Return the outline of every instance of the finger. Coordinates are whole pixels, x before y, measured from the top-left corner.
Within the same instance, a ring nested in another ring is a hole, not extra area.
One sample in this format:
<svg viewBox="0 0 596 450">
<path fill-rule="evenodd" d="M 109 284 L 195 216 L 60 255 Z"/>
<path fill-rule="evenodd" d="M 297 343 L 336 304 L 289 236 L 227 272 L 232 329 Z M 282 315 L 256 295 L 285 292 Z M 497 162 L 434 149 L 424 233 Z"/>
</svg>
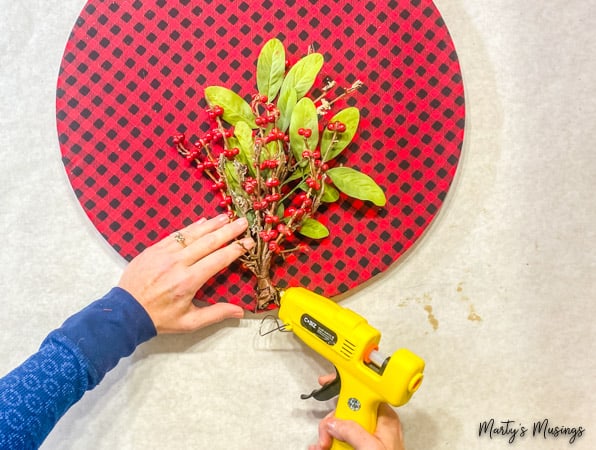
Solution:
<svg viewBox="0 0 596 450">
<path fill-rule="evenodd" d="M 255 243 L 251 238 L 245 238 L 231 243 L 224 247 L 209 254 L 190 266 L 190 278 L 196 283 L 196 289 L 219 272 L 230 265 L 234 261 L 248 250 L 254 247 Z"/>
<path fill-rule="evenodd" d="M 335 380 L 337 376 L 337 374 L 335 373 L 331 373 L 329 374 L 323 375 L 318 378 L 318 381 L 321 386 L 323 386 Z"/>
<path fill-rule="evenodd" d="M 388 405 L 384 403 L 379 405 L 378 411 L 377 426 L 375 434 L 379 439 L 380 441 L 385 443 L 394 442 L 398 444 L 390 448 L 394 448 L 403 450 L 403 434 L 400 420 L 398 414 Z"/>
<path fill-rule="evenodd" d="M 227 303 L 218 303 L 204 307 L 198 307 L 191 305 L 191 309 L 188 314 L 184 317 L 185 326 L 184 328 L 189 331 L 195 331 L 199 329 L 222 321 L 226 319 L 234 318 L 239 319 L 244 317 L 244 311 L 240 306 Z"/>
<path fill-rule="evenodd" d="M 334 417 L 334 411 L 331 411 L 319 424 L 319 429 L 318 427 L 319 435 L 319 440 L 317 446 L 319 448 L 322 450 L 328 450 L 331 446 L 333 442 L 333 437 L 329 434 L 328 427 L 329 421 Z"/>
<path fill-rule="evenodd" d="M 172 250 L 176 251 L 186 247 L 204 235 L 217 229 L 230 222 L 227 214 L 222 214 L 210 219 L 202 218 L 188 226 L 170 234 L 159 243 L 165 247 L 168 247 Z M 183 241 L 181 242 L 175 239 L 177 234 L 183 237 Z"/>
<path fill-rule="evenodd" d="M 246 218 L 241 218 L 217 228 L 209 232 L 197 239 L 191 242 L 183 251 L 182 257 L 188 265 L 191 265 L 219 249 L 225 244 L 238 236 L 246 230 L 248 223 Z"/>
<path fill-rule="evenodd" d="M 179 231 L 187 238 L 186 244 L 189 245 L 206 234 L 214 231 L 231 222 L 227 214 L 221 214 L 208 220 L 206 219 L 202 219 Z"/>
<path fill-rule="evenodd" d="M 355 450 L 370 450 L 379 448 L 379 443 L 377 439 L 365 430 L 362 426 L 355 422 L 350 420 L 343 420 L 334 418 L 329 421 L 327 425 L 327 432 L 334 438 L 350 444 Z"/>
</svg>

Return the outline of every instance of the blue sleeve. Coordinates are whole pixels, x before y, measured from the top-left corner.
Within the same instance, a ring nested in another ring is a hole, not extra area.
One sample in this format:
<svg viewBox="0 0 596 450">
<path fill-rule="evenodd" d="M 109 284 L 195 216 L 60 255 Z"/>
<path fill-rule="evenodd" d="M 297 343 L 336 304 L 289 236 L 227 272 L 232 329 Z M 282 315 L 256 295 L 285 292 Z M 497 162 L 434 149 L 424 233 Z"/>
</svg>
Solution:
<svg viewBox="0 0 596 450">
<path fill-rule="evenodd" d="M 37 449 L 57 422 L 71 406 L 81 398 L 86 390 L 93 389 L 116 364 L 122 358 L 130 355 L 138 345 L 156 335 L 156 330 L 146 311 L 132 296 L 122 289 L 114 288 L 106 296 L 94 302 L 78 313 L 68 318 L 60 328 L 51 332 L 43 342 L 38 352 L 31 356 L 20 366 L 0 379 L 0 449 Z"/>
</svg>

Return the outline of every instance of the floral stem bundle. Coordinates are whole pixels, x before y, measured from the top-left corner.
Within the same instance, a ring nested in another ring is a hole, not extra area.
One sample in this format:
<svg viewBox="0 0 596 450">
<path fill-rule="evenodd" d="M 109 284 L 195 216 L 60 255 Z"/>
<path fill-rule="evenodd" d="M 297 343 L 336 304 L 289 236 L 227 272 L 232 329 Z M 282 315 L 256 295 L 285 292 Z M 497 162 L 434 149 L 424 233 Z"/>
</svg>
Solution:
<svg viewBox="0 0 596 450">
<path fill-rule="evenodd" d="M 311 91 L 324 62 L 321 54 L 311 51 L 288 69 L 284 45 L 277 39 L 271 39 L 263 47 L 259 55 L 256 72 L 258 93 L 252 95 L 250 103 L 231 90 L 220 86 L 210 86 L 205 89 L 207 112 L 211 125 L 209 130 L 191 142 L 182 133 L 173 137 L 175 149 L 196 172 L 197 177 L 207 177 L 220 196 L 219 205 L 231 218 L 246 217 L 249 223 L 247 232 L 257 243 L 242 259 L 243 265 L 255 275 L 257 310 L 279 303 L 279 292 L 271 278 L 271 264 L 278 255 L 285 262 L 294 251 L 305 251 L 308 247 L 298 238 L 322 239 L 330 235 L 327 227 L 316 218 L 320 205 L 339 201 L 340 193 L 381 206 L 386 204 L 384 192 L 370 177 L 352 168 L 334 165 L 335 160 L 348 146 L 355 136 L 360 119 L 359 108 L 350 107 L 334 112 L 338 100 L 357 91 L 363 85 L 358 81 L 346 88 L 337 88 L 333 80 L 325 79 L 323 88 L 314 96 Z"/>
</svg>

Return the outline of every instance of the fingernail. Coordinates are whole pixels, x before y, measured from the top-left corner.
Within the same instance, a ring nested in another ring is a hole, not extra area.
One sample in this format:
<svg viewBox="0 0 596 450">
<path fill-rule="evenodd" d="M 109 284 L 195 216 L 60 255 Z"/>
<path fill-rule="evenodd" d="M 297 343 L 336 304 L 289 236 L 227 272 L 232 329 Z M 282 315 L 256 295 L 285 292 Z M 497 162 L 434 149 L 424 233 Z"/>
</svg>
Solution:
<svg viewBox="0 0 596 450">
<path fill-rule="evenodd" d="M 217 216 L 216 219 L 219 222 L 229 222 L 229 218 L 227 214 L 221 214 Z"/>
<path fill-rule="evenodd" d="M 240 218 L 235 221 L 235 224 L 240 227 L 246 227 L 248 223 L 247 219 L 244 217 Z"/>
<path fill-rule="evenodd" d="M 249 237 L 245 238 L 243 238 L 243 239 L 239 241 L 240 245 L 245 249 L 249 250 L 255 246 L 255 243 L 253 239 Z"/>
<path fill-rule="evenodd" d="M 336 430 L 337 422 L 334 420 L 330 420 L 327 424 L 327 428 L 330 435 L 335 438 L 337 437 L 337 428 Z"/>
<path fill-rule="evenodd" d="M 208 220 L 204 217 L 202 218 L 201 218 L 195 223 L 200 224 L 201 224 L 207 221 Z"/>
</svg>

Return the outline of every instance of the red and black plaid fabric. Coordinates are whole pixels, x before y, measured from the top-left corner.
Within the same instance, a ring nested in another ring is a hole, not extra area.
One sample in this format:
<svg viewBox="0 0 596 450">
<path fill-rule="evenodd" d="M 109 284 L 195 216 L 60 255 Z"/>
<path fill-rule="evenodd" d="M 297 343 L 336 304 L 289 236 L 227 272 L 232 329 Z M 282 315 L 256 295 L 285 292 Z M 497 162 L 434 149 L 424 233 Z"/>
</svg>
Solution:
<svg viewBox="0 0 596 450">
<path fill-rule="evenodd" d="M 171 150 L 171 135 L 182 131 L 191 136 L 207 124 L 202 89 L 213 84 L 228 87 L 248 99 L 256 91 L 255 70 L 260 47 L 271 37 L 281 38 L 292 62 L 305 55 L 310 44 L 326 58 L 321 77 L 328 75 L 345 87 L 360 78 L 367 87 L 345 102 L 360 109 L 362 118 L 356 139 L 338 160 L 369 175 L 385 190 L 388 202 L 384 208 L 344 197 L 339 202 L 323 208 L 318 218 L 330 228 L 330 238 L 309 243 L 312 251 L 287 264 L 274 264 L 273 279 L 279 287 L 300 285 L 327 296 L 345 292 L 386 269 L 410 248 L 432 221 L 445 198 L 457 168 L 464 135 L 464 91 L 457 56 L 447 29 L 435 5 L 429 0 L 368 1 L 314 0 L 259 0 L 254 2 L 231 0 L 132 0 L 119 2 L 90 0 L 79 16 L 66 47 L 57 84 L 57 123 L 63 161 L 75 194 L 94 225 L 115 250 L 129 260 L 165 234 L 221 212 L 207 179 L 196 179 Z M 198 297 L 213 302 L 230 302 L 254 308 L 253 277 L 236 263 L 203 288 Z"/>
</svg>

